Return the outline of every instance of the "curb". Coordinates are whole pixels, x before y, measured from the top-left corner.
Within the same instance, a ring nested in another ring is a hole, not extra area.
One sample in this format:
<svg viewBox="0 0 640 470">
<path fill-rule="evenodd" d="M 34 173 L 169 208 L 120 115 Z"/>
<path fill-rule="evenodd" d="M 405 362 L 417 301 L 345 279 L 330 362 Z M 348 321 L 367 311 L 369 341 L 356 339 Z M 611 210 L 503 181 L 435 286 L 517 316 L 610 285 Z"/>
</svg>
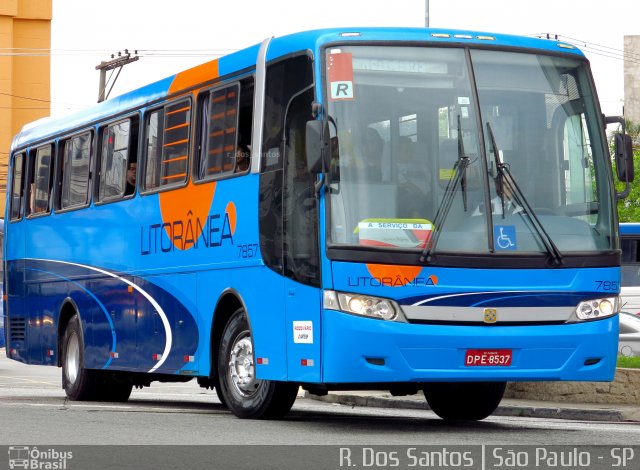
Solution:
<svg viewBox="0 0 640 470">
<path fill-rule="evenodd" d="M 609 422 L 617 422 L 640 421 L 640 412 L 636 410 L 613 409 L 575 406 L 556 406 L 552 404 L 542 405 L 520 404 L 506 399 L 491 416 L 530 417 L 548 419 L 558 419 Z M 353 406 L 404 409 L 430 410 L 426 400 L 411 399 L 399 397 L 375 396 L 376 395 L 367 396 L 341 393 L 318 396 L 306 393 L 304 397 L 324 402 L 340 404 L 348 406 Z"/>
</svg>

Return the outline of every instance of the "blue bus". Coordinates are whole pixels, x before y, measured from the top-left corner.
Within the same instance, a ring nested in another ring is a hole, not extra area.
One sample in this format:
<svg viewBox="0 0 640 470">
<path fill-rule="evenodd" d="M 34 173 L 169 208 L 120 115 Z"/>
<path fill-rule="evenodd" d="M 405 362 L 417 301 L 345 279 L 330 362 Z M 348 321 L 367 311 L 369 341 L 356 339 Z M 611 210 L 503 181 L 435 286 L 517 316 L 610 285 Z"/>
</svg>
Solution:
<svg viewBox="0 0 640 470">
<path fill-rule="evenodd" d="M 5 245 L 5 303 L 8 357 L 17 361 L 62 367 L 62 386 L 70 400 L 128 400 L 133 386 L 148 386 L 152 381 L 197 381 L 203 387 L 214 388 L 223 404 L 240 418 L 278 418 L 290 411 L 300 387 L 320 396 L 332 390 L 377 389 L 400 395 L 423 393 L 433 411 L 446 420 L 480 420 L 493 413 L 502 398 L 506 381 L 539 380 L 612 381 L 616 362 L 620 257 L 615 190 L 604 127 L 621 119 L 602 117 L 587 59 L 575 46 L 551 40 L 463 31 L 425 29 L 365 28 L 316 30 L 272 39 L 169 77 L 67 117 L 26 126 L 13 140 L 10 156 Z M 617 178 L 632 181 L 628 137 L 623 133 L 616 138 Z"/>
<path fill-rule="evenodd" d="M 636 315 L 640 315 L 640 223 L 620 223 L 620 239 L 622 254 L 621 290 L 620 301 L 621 311 Z"/>
</svg>

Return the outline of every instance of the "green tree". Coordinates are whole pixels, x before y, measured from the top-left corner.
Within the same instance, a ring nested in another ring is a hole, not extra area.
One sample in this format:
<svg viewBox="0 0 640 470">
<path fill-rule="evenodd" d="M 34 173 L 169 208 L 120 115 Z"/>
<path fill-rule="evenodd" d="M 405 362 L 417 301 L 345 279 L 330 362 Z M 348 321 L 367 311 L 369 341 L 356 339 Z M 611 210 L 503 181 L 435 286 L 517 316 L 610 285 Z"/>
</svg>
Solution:
<svg viewBox="0 0 640 470">
<path fill-rule="evenodd" d="M 618 213 L 620 222 L 640 222 L 640 184 L 636 184 L 640 178 L 640 123 L 636 123 L 629 120 L 625 120 L 625 126 L 627 134 L 631 137 L 633 144 L 633 152 L 634 168 L 636 177 L 636 181 L 631 183 L 631 190 L 628 196 L 624 199 L 618 201 Z M 616 182 L 616 189 L 621 192 L 625 187 L 624 183 Z M 611 153 L 613 156 L 613 133 L 610 140 Z M 612 163 L 615 177 L 616 172 L 615 163 L 612 158 Z"/>
</svg>

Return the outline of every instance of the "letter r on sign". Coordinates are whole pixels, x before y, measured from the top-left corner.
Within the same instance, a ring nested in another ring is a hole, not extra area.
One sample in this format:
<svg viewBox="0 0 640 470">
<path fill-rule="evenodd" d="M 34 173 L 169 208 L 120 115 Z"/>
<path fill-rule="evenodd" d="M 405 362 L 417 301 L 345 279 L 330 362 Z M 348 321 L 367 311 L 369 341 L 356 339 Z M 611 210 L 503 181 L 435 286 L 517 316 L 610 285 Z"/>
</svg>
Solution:
<svg viewBox="0 0 640 470">
<path fill-rule="evenodd" d="M 331 82 L 331 99 L 336 100 L 350 100 L 354 98 L 353 87 L 353 81 L 337 81 L 335 82 Z"/>
</svg>

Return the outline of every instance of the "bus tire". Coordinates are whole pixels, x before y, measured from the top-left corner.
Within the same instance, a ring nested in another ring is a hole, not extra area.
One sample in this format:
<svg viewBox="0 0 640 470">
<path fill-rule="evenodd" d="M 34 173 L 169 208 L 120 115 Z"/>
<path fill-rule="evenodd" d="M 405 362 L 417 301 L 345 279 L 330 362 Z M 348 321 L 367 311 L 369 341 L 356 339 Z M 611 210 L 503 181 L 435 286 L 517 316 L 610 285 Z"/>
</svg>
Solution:
<svg viewBox="0 0 640 470">
<path fill-rule="evenodd" d="M 506 382 L 436 382 L 426 384 L 423 390 L 426 400 L 433 412 L 443 419 L 457 421 L 465 420 L 470 421 L 482 420 L 492 414 L 498 406 L 503 396 L 506 386 Z"/>
<path fill-rule="evenodd" d="M 87 401 L 99 399 L 99 390 L 94 371 L 90 370 L 84 368 L 84 347 L 81 326 L 79 317 L 76 313 L 70 320 L 66 328 L 62 345 L 62 384 L 68 399 L 76 401 Z"/>
<path fill-rule="evenodd" d="M 224 407 L 228 408 L 228 407 L 221 389 L 220 380 L 220 375 L 218 374 L 217 373 L 214 379 L 214 388 L 216 395 Z"/>
<path fill-rule="evenodd" d="M 119 381 L 114 375 L 109 377 L 105 377 L 98 384 L 100 390 L 97 398 L 104 401 L 111 402 L 127 402 L 132 392 L 133 386 L 131 383 Z"/>
<path fill-rule="evenodd" d="M 297 396 L 298 385 L 293 383 L 257 379 L 255 375 L 255 369 L 252 338 L 246 313 L 242 307 L 234 313 L 224 328 L 218 358 L 219 390 L 227 407 L 239 418 L 264 419 L 274 419 L 283 417 L 291 408 Z"/>
</svg>

